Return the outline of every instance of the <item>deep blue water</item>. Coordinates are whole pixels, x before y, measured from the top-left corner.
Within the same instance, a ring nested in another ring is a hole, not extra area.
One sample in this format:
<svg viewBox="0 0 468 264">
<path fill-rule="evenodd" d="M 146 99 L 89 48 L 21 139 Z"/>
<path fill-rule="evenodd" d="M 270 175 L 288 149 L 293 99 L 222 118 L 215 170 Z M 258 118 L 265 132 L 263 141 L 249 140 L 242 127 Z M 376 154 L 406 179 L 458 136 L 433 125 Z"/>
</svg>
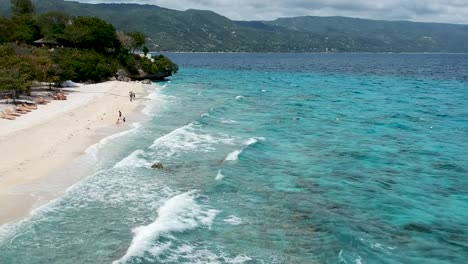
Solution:
<svg viewBox="0 0 468 264">
<path fill-rule="evenodd" d="M 147 263 L 466 263 L 468 256 L 468 55 L 428 54 L 168 54 L 182 69 L 150 97 L 145 111 L 149 118 L 132 131 L 110 139 L 97 149 L 97 173 L 85 179 L 56 201 L 40 209 L 29 219 L 21 223 L 3 227 L 0 232 L 0 263 Z M 149 168 L 155 161 L 164 164 L 164 171 Z"/>
</svg>

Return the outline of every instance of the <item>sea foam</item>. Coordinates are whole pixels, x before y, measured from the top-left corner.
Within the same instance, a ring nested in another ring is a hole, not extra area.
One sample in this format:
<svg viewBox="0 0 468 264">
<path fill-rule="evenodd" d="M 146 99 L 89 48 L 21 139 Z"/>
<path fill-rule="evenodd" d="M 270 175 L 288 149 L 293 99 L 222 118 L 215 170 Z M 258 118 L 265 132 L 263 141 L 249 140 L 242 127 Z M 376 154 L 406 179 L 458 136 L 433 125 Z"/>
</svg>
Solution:
<svg viewBox="0 0 468 264">
<path fill-rule="evenodd" d="M 233 144 L 234 139 L 225 134 L 212 135 L 205 132 L 197 125 L 191 123 L 187 125 L 179 128 L 155 140 L 150 148 L 159 152 L 159 154 L 167 156 L 172 156 L 178 153 L 190 151 L 207 152 L 215 151 L 214 144 Z"/>
<path fill-rule="evenodd" d="M 190 191 L 175 196 L 166 201 L 158 210 L 158 216 L 155 221 L 148 225 L 137 227 L 133 229 L 134 237 L 127 251 L 123 257 L 113 262 L 115 264 L 124 263 L 136 257 L 142 257 L 145 253 L 152 254 L 161 251 L 154 249 L 155 241 L 161 236 L 171 233 L 194 229 L 201 226 L 210 228 L 213 221 L 219 211 L 205 206 L 199 205 L 195 200 L 198 196 L 196 191 Z"/>
<path fill-rule="evenodd" d="M 116 164 L 115 164 L 114 168 L 133 167 L 148 167 L 152 164 L 151 163 L 141 157 L 145 152 L 144 150 L 138 149 L 130 154 L 130 155 L 126 157 Z"/>
<path fill-rule="evenodd" d="M 235 150 L 228 154 L 224 161 L 225 162 L 238 160 L 239 155 L 243 152 L 243 150 L 247 148 L 249 146 L 255 144 L 259 141 L 263 141 L 266 139 L 262 137 L 252 137 L 254 138 L 250 138 L 243 142 L 243 147 L 240 149 L 239 150 Z"/>
<path fill-rule="evenodd" d="M 240 225 L 246 223 L 242 219 L 234 215 L 231 215 L 229 216 L 225 219 L 223 221 L 230 224 L 235 226 L 236 225 Z"/>
<path fill-rule="evenodd" d="M 97 156 L 98 151 L 111 141 L 131 133 L 133 133 L 137 131 L 137 129 L 141 127 L 141 123 L 139 122 L 135 122 L 131 124 L 131 129 L 125 130 L 108 136 L 102 139 L 97 143 L 90 146 L 85 150 L 85 154 L 91 155 L 95 157 Z"/>
<path fill-rule="evenodd" d="M 222 170 L 219 170 L 215 178 L 215 180 L 221 180 L 225 177 L 224 176 L 221 171 Z"/>
</svg>

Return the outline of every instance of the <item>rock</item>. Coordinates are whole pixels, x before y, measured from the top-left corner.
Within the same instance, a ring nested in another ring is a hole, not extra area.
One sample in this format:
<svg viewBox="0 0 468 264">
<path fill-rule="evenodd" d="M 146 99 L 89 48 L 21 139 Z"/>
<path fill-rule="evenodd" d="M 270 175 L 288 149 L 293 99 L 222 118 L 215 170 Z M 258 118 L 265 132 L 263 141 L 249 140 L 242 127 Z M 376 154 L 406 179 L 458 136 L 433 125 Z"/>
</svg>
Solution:
<svg viewBox="0 0 468 264">
<path fill-rule="evenodd" d="M 116 74 L 117 74 L 118 77 L 126 77 L 127 75 L 126 71 L 122 69 L 118 69 Z"/>
<path fill-rule="evenodd" d="M 164 168 L 162 163 L 160 162 L 156 163 L 154 163 L 151 167 L 151 168 L 156 169 L 163 169 Z"/>
<path fill-rule="evenodd" d="M 113 77 L 109 78 L 109 81 L 115 81 L 118 79 L 116 77 Z"/>
<path fill-rule="evenodd" d="M 151 80 L 147 79 L 146 79 L 141 82 L 144 84 L 152 84 Z"/>
<path fill-rule="evenodd" d="M 119 76 L 117 79 L 118 81 L 129 82 L 132 80 L 128 77 L 123 76 Z"/>
</svg>

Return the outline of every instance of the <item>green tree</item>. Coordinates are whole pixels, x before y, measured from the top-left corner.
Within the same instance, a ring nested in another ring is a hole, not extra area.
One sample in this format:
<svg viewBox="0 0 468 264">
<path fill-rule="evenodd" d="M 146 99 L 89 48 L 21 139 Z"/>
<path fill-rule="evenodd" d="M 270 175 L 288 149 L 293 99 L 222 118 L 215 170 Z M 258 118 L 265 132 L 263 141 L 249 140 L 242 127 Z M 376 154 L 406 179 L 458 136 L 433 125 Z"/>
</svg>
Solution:
<svg viewBox="0 0 468 264">
<path fill-rule="evenodd" d="M 117 33 L 117 37 L 122 47 L 126 49 L 131 53 L 133 53 L 139 48 L 143 46 L 146 42 L 146 35 L 143 33 L 135 31 L 136 32 L 127 32 L 129 33 L 123 32 L 119 32 Z"/>
<path fill-rule="evenodd" d="M 64 31 L 64 40 L 72 44 L 78 48 L 93 49 L 99 52 L 107 52 L 111 50 L 117 50 L 119 47 L 119 43 L 116 36 L 116 31 L 114 27 L 101 19 L 94 17 L 78 17 L 67 26 Z"/>
<path fill-rule="evenodd" d="M 39 25 L 41 34 L 48 40 L 62 40 L 64 37 L 64 33 L 65 29 L 72 18 L 68 14 L 61 12 L 55 11 L 57 12 L 51 12 L 44 14 L 38 15 L 36 18 L 37 24 Z"/>
<path fill-rule="evenodd" d="M 147 46 L 145 46 L 144 45 L 143 50 L 145 57 L 149 52 L 149 50 Z"/>
<path fill-rule="evenodd" d="M 53 60 L 51 55 L 51 51 L 46 48 L 36 48 L 32 50 L 30 60 L 32 64 L 34 72 L 34 80 L 42 82 L 48 82 L 49 84 L 60 81 L 58 74 L 58 66 Z"/>
<path fill-rule="evenodd" d="M 135 52 L 135 50 L 143 46 L 146 42 L 146 36 L 144 33 L 135 31 L 134 32 L 130 32 L 126 34 L 131 37 L 133 40 L 132 46 L 129 50 L 133 53 Z"/>
<path fill-rule="evenodd" d="M 15 16 L 28 15 L 32 15 L 34 12 L 34 6 L 30 0 L 11 0 L 11 7 L 12 15 Z"/>
<path fill-rule="evenodd" d="M 14 32 L 14 26 L 13 22 L 9 19 L 2 17 L 0 17 L 0 44 L 2 43 L 11 41 L 11 38 Z"/>
<path fill-rule="evenodd" d="M 27 91 L 31 86 L 34 75 L 34 70 L 30 61 L 26 56 L 20 56 L 16 54 L 12 46 L 8 45 L 0 46 L 0 57 L 2 58 L 0 61 L 0 90 L 5 90 L 13 92 L 13 100 L 15 100 L 17 93 L 23 91 Z"/>
<path fill-rule="evenodd" d="M 53 59 L 57 66 L 56 72 L 60 81 L 71 80 L 79 82 L 88 81 L 94 81 L 96 82 L 101 81 L 108 77 L 112 76 L 117 70 L 112 58 L 99 53 L 93 50 L 62 49 L 58 49 L 53 52 Z"/>
<path fill-rule="evenodd" d="M 35 19 L 30 15 L 24 14 L 26 15 L 21 15 L 12 17 L 13 28 L 13 32 L 11 36 L 11 41 L 24 42 L 31 44 L 42 36 L 40 33 L 40 28 Z"/>
</svg>

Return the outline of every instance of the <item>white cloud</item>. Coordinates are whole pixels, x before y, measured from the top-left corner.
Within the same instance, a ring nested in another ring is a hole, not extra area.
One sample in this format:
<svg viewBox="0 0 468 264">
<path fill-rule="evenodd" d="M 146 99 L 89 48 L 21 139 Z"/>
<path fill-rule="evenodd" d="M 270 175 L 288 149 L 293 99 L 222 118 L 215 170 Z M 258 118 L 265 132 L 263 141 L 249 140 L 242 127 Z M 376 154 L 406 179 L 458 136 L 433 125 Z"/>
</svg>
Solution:
<svg viewBox="0 0 468 264">
<path fill-rule="evenodd" d="M 167 8 L 179 10 L 196 9 L 211 10 L 234 20 L 273 20 L 280 17 L 309 16 L 344 16 L 388 20 L 406 20 L 428 22 L 438 22 L 468 24 L 468 0 L 353 0 L 271 0 L 267 1 L 263 0 L 181 0 L 177 1 L 161 0 L 76 0 L 85 3 L 127 3 L 152 4 Z"/>
</svg>

